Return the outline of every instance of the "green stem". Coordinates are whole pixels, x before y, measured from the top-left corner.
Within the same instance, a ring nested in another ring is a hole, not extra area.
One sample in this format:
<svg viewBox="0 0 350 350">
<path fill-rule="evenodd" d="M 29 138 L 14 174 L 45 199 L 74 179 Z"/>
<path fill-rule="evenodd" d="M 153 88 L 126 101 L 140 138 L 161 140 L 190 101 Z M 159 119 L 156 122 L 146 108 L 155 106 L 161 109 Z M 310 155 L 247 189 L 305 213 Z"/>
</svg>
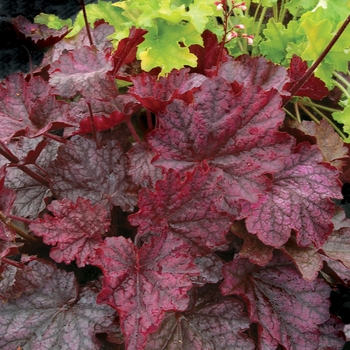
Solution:
<svg viewBox="0 0 350 350">
<path fill-rule="evenodd" d="M 296 118 L 299 123 L 301 123 L 301 119 L 299 111 L 298 104 L 296 101 L 294 104 L 294 109 L 296 114 Z"/>
<path fill-rule="evenodd" d="M 267 7 L 263 7 L 263 9 L 260 16 L 256 32 L 255 31 L 255 36 L 258 36 L 260 32 L 262 25 L 262 23 L 264 19 L 267 9 Z"/>
<path fill-rule="evenodd" d="M 321 109 L 332 113 L 341 111 L 338 109 L 336 109 L 328 107 L 318 104 L 315 103 L 307 100 L 303 100 L 302 103 L 304 105 L 310 107 L 315 107 L 319 109 Z"/>
<path fill-rule="evenodd" d="M 292 114 L 291 112 L 286 109 L 284 109 L 285 113 L 287 114 L 293 119 L 297 121 L 298 121 L 297 117 Z"/>
<path fill-rule="evenodd" d="M 349 99 L 350 97 L 350 95 L 344 86 L 337 81 L 333 80 L 333 84 L 339 88 L 345 96 Z"/>
<path fill-rule="evenodd" d="M 346 137 L 343 132 L 339 129 L 337 125 L 323 113 L 320 110 L 313 106 L 310 107 L 317 113 L 330 124 L 339 135 L 344 139 L 346 138 Z"/>
<path fill-rule="evenodd" d="M 335 71 L 334 70 L 333 75 L 345 85 L 347 89 L 350 89 L 350 84 L 342 75 Z"/>
<path fill-rule="evenodd" d="M 305 108 L 302 104 L 298 103 L 298 107 L 300 107 L 313 121 L 317 124 L 321 123 L 320 122 L 310 111 Z"/>
</svg>

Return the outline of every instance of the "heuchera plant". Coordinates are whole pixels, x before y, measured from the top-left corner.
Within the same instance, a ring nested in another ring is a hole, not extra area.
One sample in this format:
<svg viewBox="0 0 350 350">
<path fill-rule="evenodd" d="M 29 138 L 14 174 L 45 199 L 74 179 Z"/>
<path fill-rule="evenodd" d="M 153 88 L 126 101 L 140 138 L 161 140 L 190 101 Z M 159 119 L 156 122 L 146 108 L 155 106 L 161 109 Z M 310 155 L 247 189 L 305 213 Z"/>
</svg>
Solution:
<svg viewBox="0 0 350 350">
<path fill-rule="evenodd" d="M 41 65 L 27 75 L 20 73 L 11 74 L 0 84 L 0 221 L 0 295 L 2 299 L 0 317 L 1 349 L 121 349 L 341 349 L 345 341 L 342 320 L 329 313 L 331 287 L 337 283 L 346 285 L 350 278 L 350 221 L 335 200 L 342 198 L 341 186 L 347 179 L 349 155 L 341 139 L 326 121 L 291 123 L 282 108 L 294 95 L 320 100 L 329 94 L 325 84 L 315 76 L 305 79 L 309 71 L 306 62 L 294 54 L 287 69 L 264 58 L 244 55 L 234 58 L 224 46 L 234 35 L 226 25 L 221 43 L 209 29 L 202 32 L 203 45 L 191 44 L 188 49 L 197 59 L 197 66 L 171 70 L 168 74 L 159 76 L 160 69 L 143 70 L 135 54 L 148 30 L 132 27 L 127 38 L 120 40 L 115 51 L 107 37 L 115 30 L 102 20 L 65 39 L 68 29 L 52 30 L 42 24 L 33 24 L 20 17 L 13 22 L 21 34 L 42 46 L 50 46 Z M 217 4 L 227 16 L 235 5 L 223 1 Z M 295 91 L 296 83 L 303 86 Z M 121 86 L 124 80 L 130 87 Z"/>
</svg>

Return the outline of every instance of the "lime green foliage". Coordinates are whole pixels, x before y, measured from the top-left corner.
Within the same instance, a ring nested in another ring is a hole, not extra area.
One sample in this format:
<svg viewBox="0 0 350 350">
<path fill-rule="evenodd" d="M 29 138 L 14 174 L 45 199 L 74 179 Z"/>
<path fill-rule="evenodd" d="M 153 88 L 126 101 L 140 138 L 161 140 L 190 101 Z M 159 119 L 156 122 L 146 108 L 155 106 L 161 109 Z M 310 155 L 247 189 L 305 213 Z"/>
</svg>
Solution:
<svg viewBox="0 0 350 350">
<path fill-rule="evenodd" d="M 190 53 L 188 47 L 193 44 L 202 44 L 202 39 L 199 33 L 191 23 L 183 24 L 177 24 L 171 25 L 164 20 L 160 19 L 156 21 L 157 25 L 149 28 L 149 32 L 145 35 L 145 41 L 138 46 L 139 57 L 141 60 L 141 68 L 146 71 L 148 71 L 155 67 L 161 67 L 163 74 L 169 72 L 174 68 L 179 69 L 186 65 L 194 67 L 197 65 L 196 56 Z M 186 47 L 181 47 L 180 43 L 184 44 Z"/>
<path fill-rule="evenodd" d="M 347 0 L 321 0 L 295 1 L 293 0 L 285 6 L 295 15 L 302 15 L 299 19 L 296 18 L 288 23 L 287 27 L 280 23 L 276 23 L 274 19 L 270 19 L 263 33 L 266 39 L 260 43 L 259 48 L 261 53 L 274 62 L 286 65 L 288 64 L 288 59 L 294 54 L 296 54 L 305 60 L 311 65 L 320 55 L 332 39 L 345 18 L 350 12 L 350 2 Z M 333 84 L 332 76 L 334 70 L 346 72 L 350 58 L 349 54 L 350 30 L 346 30 L 336 43 L 315 72 L 315 75 L 323 80 L 326 84 L 328 88 L 332 88 Z"/>
<path fill-rule="evenodd" d="M 196 57 L 190 52 L 188 47 L 193 44 L 197 44 L 202 45 L 201 33 L 205 30 L 206 26 L 209 21 L 209 17 L 215 15 L 217 11 L 213 1 L 209 0 L 195 0 L 191 1 L 187 0 L 152 0 L 148 1 L 138 0 L 126 0 L 128 1 L 119 2 L 112 4 L 116 7 L 122 10 L 122 14 L 129 26 L 133 25 L 139 28 L 147 29 L 148 33 L 145 36 L 145 40 L 138 48 L 138 56 L 141 60 L 141 66 L 146 72 L 156 67 L 161 67 L 161 75 L 167 74 L 174 68 L 180 69 L 186 65 L 191 66 L 197 66 Z"/>
<path fill-rule="evenodd" d="M 266 28 L 263 32 L 265 39 L 259 46 L 261 53 L 274 62 L 282 64 L 287 64 L 286 55 L 289 52 L 294 50 L 292 43 L 297 44 L 305 40 L 305 34 L 299 34 L 298 31 L 300 27 L 299 21 L 292 21 L 288 23 L 287 28 L 281 23 L 276 23 L 274 19 L 275 18 L 271 18 L 268 23 Z"/>
<path fill-rule="evenodd" d="M 116 31 L 120 35 L 120 39 L 126 37 L 129 33 L 128 29 L 131 25 L 128 26 L 125 19 L 122 15 L 122 10 L 113 6 L 111 2 L 107 2 L 99 0 L 98 4 L 89 4 L 85 6 L 88 20 L 89 23 L 92 27 L 96 20 L 103 19 L 108 23 L 114 27 Z M 76 35 L 85 25 L 84 17 L 82 10 L 78 14 L 74 23 L 73 30 L 69 33 L 69 37 Z"/>
<path fill-rule="evenodd" d="M 73 27 L 72 26 L 72 21 L 70 18 L 65 20 L 61 19 L 55 15 L 53 14 L 47 14 L 41 13 L 35 17 L 35 23 L 48 25 L 47 26 L 50 28 L 54 29 L 59 30 L 66 25 L 69 28 Z"/>
<path fill-rule="evenodd" d="M 335 120 L 340 123 L 344 125 L 343 127 L 343 131 L 348 134 L 348 138 L 344 139 L 345 142 L 350 143 L 350 105 L 347 105 L 342 111 L 333 113 L 332 115 Z"/>
</svg>

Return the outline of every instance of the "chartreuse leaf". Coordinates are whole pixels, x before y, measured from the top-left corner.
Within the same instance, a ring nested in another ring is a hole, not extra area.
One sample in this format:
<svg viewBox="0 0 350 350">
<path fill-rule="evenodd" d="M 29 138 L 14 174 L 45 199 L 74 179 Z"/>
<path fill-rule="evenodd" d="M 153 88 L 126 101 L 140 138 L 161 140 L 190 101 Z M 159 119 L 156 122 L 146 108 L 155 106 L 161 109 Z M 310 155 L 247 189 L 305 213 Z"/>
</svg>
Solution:
<svg viewBox="0 0 350 350">
<path fill-rule="evenodd" d="M 298 21 L 293 21 L 289 22 L 287 28 L 281 23 L 276 22 L 274 18 L 271 18 L 268 23 L 266 28 L 263 32 L 266 40 L 259 44 L 259 48 L 262 54 L 266 56 L 269 59 L 276 63 L 281 63 L 285 61 L 287 49 L 290 45 L 290 43 L 299 43 L 304 40 L 305 36 L 303 33 L 299 34 L 298 30 L 300 27 Z"/>
<path fill-rule="evenodd" d="M 344 141 L 349 143 L 350 141 L 350 105 L 347 105 L 342 111 L 333 113 L 332 115 L 334 119 L 338 122 L 343 124 L 343 131 L 345 132 L 349 135 Z"/>
<path fill-rule="evenodd" d="M 109 1 L 107 2 L 99 0 L 97 4 L 89 4 L 85 6 L 87 16 L 89 24 L 92 26 L 96 20 L 103 19 L 108 23 L 113 26 L 114 26 L 117 33 L 122 32 L 123 34 L 120 38 L 127 37 L 128 33 L 127 29 L 133 25 L 127 22 L 125 18 L 122 14 L 122 9 L 112 6 L 112 3 Z M 72 37 L 78 33 L 85 26 L 85 22 L 82 10 L 80 11 L 75 20 L 72 31 L 65 37 Z"/>
<path fill-rule="evenodd" d="M 197 44 L 202 45 L 202 39 L 200 34 L 191 23 L 185 24 L 170 25 L 166 21 L 159 19 L 157 22 L 157 26 L 153 26 L 145 36 L 145 41 L 139 45 L 138 56 L 141 60 L 141 66 L 143 70 L 148 71 L 156 67 L 161 67 L 161 74 L 163 75 L 170 72 L 173 69 L 179 69 L 186 65 L 193 67 L 195 67 L 197 63 L 197 57 L 189 51 L 188 47 L 193 44 Z M 180 43 L 185 45 L 185 47 L 181 47 Z"/>
<path fill-rule="evenodd" d="M 318 0 L 291 0 L 286 4 L 284 5 L 287 10 L 295 17 L 301 16 L 300 15 L 304 12 L 310 10 L 312 10 L 317 4 Z"/>
<path fill-rule="evenodd" d="M 317 23 L 311 19 L 307 18 L 301 23 L 301 27 L 303 28 L 308 39 L 308 44 L 301 56 L 304 60 L 310 61 L 314 61 L 318 58 L 334 36 L 332 33 L 332 23 L 327 19 L 322 20 L 321 22 Z M 346 31 L 332 48 L 315 72 L 315 76 L 319 77 L 325 82 L 328 87 L 332 87 L 332 74 L 334 70 L 346 72 L 350 55 L 346 50 L 348 46 L 349 39 L 349 31 Z"/>
<path fill-rule="evenodd" d="M 183 21 L 190 21 L 200 33 L 204 30 L 205 26 L 208 21 L 208 16 L 215 15 L 215 6 L 213 1 L 209 0 L 195 0 L 191 1 L 177 0 L 161 0 L 163 1 L 152 0 L 147 2 L 140 0 L 129 0 L 115 3 L 113 5 L 124 10 L 122 13 L 124 17 L 128 18 L 135 26 L 145 28 L 152 27 L 154 24 L 154 20 L 161 18 L 173 24 L 177 24 Z"/>
<path fill-rule="evenodd" d="M 58 30 L 62 28 L 64 26 L 72 27 L 72 21 L 70 18 L 66 19 L 61 19 L 57 16 L 53 14 L 47 14 L 41 13 L 34 18 L 34 22 L 40 24 L 44 24 L 48 26 L 50 28 Z"/>
</svg>

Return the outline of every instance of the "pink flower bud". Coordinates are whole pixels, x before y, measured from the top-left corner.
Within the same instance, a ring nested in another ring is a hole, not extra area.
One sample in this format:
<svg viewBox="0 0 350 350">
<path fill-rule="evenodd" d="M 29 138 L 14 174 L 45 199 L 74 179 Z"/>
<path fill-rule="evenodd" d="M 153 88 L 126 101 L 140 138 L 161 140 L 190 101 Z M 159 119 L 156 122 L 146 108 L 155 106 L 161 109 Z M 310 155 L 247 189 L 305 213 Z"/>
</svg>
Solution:
<svg viewBox="0 0 350 350">
<path fill-rule="evenodd" d="M 245 26 L 242 24 L 237 24 L 239 25 L 235 25 L 234 27 L 240 29 L 245 29 Z"/>
<path fill-rule="evenodd" d="M 215 4 L 217 8 L 217 10 L 221 11 L 223 9 L 223 5 L 221 1 L 219 1 L 221 2 L 217 1 L 213 4 Z"/>
<path fill-rule="evenodd" d="M 254 41 L 252 37 L 247 37 L 247 41 L 248 45 L 253 45 Z"/>
<path fill-rule="evenodd" d="M 227 42 L 238 36 L 238 33 L 234 31 L 230 31 L 228 34 L 227 32 L 226 39 Z"/>
</svg>

